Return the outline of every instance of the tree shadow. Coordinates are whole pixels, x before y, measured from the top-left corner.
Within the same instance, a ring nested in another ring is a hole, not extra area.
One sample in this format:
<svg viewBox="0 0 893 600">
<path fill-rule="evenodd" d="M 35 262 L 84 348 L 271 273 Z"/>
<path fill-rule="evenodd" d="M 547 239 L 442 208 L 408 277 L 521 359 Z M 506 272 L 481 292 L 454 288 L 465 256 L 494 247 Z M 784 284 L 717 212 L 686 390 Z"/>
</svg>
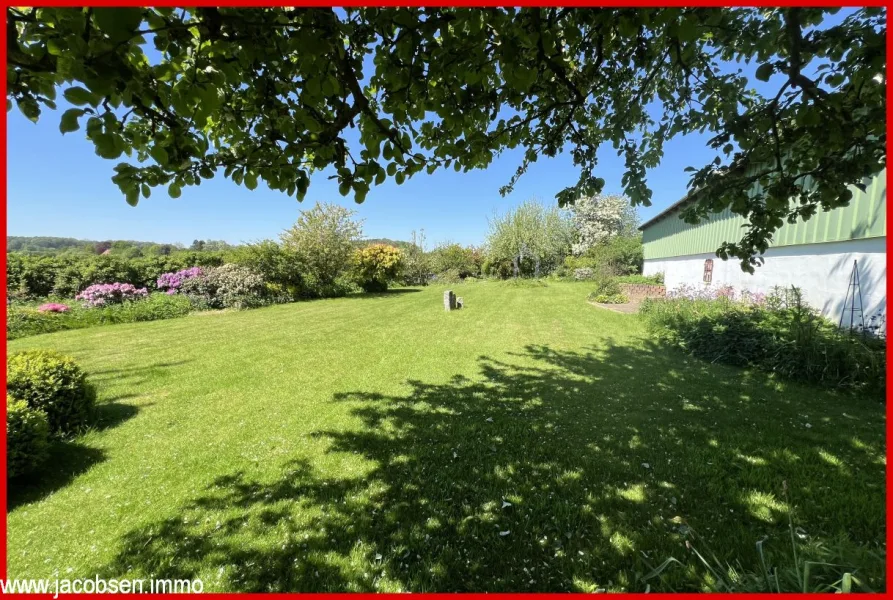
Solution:
<svg viewBox="0 0 893 600">
<path fill-rule="evenodd" d="M 135 386 L 147 382 L 150 378 L 170 374 L 168 370 L 173 367 L 177 367 L 192 362 L 187 360 L 161 362 L 130 367 L 118 368 L 107 368 L 89 372 L 89 381 L 99 384 L 107 382 L 120 382 L 124 381 L 129 385 Z"/>
<path fill-rule="evenodd" d="M 503 361 L 480 357 L 480 371 L 473 379 L 459 375 L 443 383 L 407 382 L 411 390 L 402 395 L 361 392 L 334 395 L 334 401 L 348 403 L 361 428 L 318 430 L 314 438 L 325 443 L 327 460 L 340 461 L 343 468 L 324 468 L 321 461 L 301 458 L 282 463 L 279 477 L 259 477 L 241 470 L 219 478 L 169 518 L 127 533 L 116 558 L 101 570 L 102 576 L 202 577 L 206 588 L 259 591 L 593 591 L 599 588 L 641 590 L 640 575 L 669 556 L 684 553 L 684 527 L 673 517 L 681 517 L 713 541 L 719 558 L 730 561 L 752 551 L 762 536 L 783 544 L 790 510 L 818 540 L 845 533 L 860 541 L 883 541 L 884 515 L 883 407 L 852 398 L 776 383 L 767 376 L 704 363 L 654 346 L 611 346 L 577 352 L 533 345 Z M 705 584 L 695 570 L 680 568 L 667 573 L 668 589 L 701 589 Z M 842 404 L 854 419 L 845 429 L 838 424 Z M 790 504 L 779 492 L 784 480 L 793 492 Z"/>
<path fill-rule="evenodd" d="M 418 288 L 398 288 L 394 289 L 389 289 L 382 292 L 364 292 L 349 296 L 352 298 L 361 299 L 375 299 L 388 298 L 401 295 L 421 292 L 422 290 Z"/>
<path fill-rule="evenodd" d="M 76 442 L 64 441 L 55 441 L 51 443 L 48 459 L 37 470 L 26 476 L 8 481 L 7 491 L 7 513 L 20 506 L 39 501 L 70 484 L 74 479 L 105 459 L 105 452 Z"/>
</svg>

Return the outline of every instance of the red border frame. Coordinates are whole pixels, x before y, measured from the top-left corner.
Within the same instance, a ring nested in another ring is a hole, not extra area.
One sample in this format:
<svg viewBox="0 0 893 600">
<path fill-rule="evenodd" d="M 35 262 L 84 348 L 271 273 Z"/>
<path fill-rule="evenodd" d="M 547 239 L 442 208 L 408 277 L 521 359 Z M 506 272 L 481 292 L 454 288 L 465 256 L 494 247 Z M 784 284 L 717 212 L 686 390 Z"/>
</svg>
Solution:
<svg viewBox="0 0 893 600">
<path fill-rule="evenodd" d="M 845 7 L 878 6 L 889 7 L 893 0 L 860 2 L 824 0 L 814 0 L 808 2 L 753 0 L 749 2 L 733 2 L 718 0 L 695 2 L 680 0 L 640 0 L 633 2 L 618 0 L 605 0 L 598 2 L 587 0 L 515 0 L 511 2 L 492 0 L 471 0 L 404 2 L 397 0 L 348 0 L 338 3 L 295 0 L 266 1 L 262 0 L 208 0 L 137 2 L 130 0 L 96 0 L 81 2 L 74 0 L 40 0 L 22 3 L 9 0 L 2 0 L 3 8 L 10 6 L 181 6 L 289 6 L 315 7 L 322 6 L 454 6 L 479 7 L 523 6 L 626 7 L 674 7 L 694 5 L 712 7 L 745 6 L 772 6 Z M 0 527 L 3 543 L 0 547 L 0 578 L 7 578 L 6 511 L 7 502 L 5 469 L 6 461 L 6 433 L 3 429 L 3 443 L 0 447 L 0 468 L 5 474 L 0 480 L 1 505 Z M 0 151 L 0 181 L 4 203 L 0 215 L 3 231 L 7 231 L 7 116 L 5 110 L 0 122 L 0 137 L 4 142 Z M 532 597 L 553 599 L 566 598 L 567 594 L 498 593 L 494 594 L 470 593 L 462 597 L 497 599 L 520 597 Z M 402 598 L 405 594 L 344 593 L 323 595 L 335 599 L 345 599 L 389 597 Z M 710 594 L 681 593 L 672 597 L 720 597 L 741 596 L 749 598 L 774 598 L 774 594 Z M 893 370 L 888 359 L 887 370 L 887 399 L 886 430 L 888 444 L 892 431 L 889 407 L 893 394 L 888 386 Z M 887 93 L 887 149 L 889 154 L 893 112 L 893 92 L 888 84 Z M 886 507 L 888 516 L 893 506 L 893 497 L 890 479 L 891 468 L 888 460 L 886 470 Z M 208 597 L 267 597 L 271 594 L 210 593 Z M 0 28 L 0 58 L 6 61 L 6 26 Z M 888 28 L 887 35 L 887 75 L 889 76 L 893 48 Z M 0 280 L 6 290 L 6 253 L 2 252 Z M 411 595 L 429 598 L 452 598 L 453 594 L 424 593 Z M 888 588 L 893 577 L 893 568 L 887 559 L 887 576 Z M 103 597 L 99 594 L 61 595 L 61 597 Z M 893 539 L 893 535 L 888 523 L 886 534 L 887 546 Z M 4 337 L 2 344 L 2 354 L 5 362 L 7 355 L 7 343 Z M 0 310 L 5 323 L 7 312 L 4 301 Z M 140 594 L 140 597 L 165 597 L 160 594 Z M 1 85 L 5 96 L 7 79 L 3 76 Z M 888 277 L 887 292 L 888 299 L 893 286 Z M 649 597 L 655 594 L 624 594 L 628 596 Z M 5 387 L 7 374 L 4 368 L 1 376 Z M 887 349 L 888 355 L 893 344 L 888 336 Z M 37 594 L 22 594 L 23 597 L 44 597 Z M 887 180 L 888 186 L 892 177 L 888 169 Z M 289 596 L 298 594 L 272 594 L 276 596 Z M 887 262 L 888 272 L 891 262 L 888 256 Z M 5 420 L 5 404 L 1 410 Z M 882 595 L 890 597 L 890 590 Z"/>
</svg>

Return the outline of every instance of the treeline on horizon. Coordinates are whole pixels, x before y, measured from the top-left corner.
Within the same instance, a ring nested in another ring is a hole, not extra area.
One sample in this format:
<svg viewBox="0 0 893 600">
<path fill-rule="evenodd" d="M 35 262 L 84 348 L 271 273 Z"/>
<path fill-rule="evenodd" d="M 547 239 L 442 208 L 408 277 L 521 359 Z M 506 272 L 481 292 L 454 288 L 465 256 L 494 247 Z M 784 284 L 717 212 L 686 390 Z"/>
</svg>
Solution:
<svg viewBox="0 0 893 600">
<path fill-rule="evenodd" d="M 7 236 L 7 252 L 18 252 L 30 254 L 52 254 L 66 252 L 82 252 L 96 254 L 110 253 L 126 255 L 130 257 L 147 256 L 165 256 L 178 251 L 216 251 L 232 249 L 243 244 L 233 244 L 220 240 L 195 240 L 188 246 L 181 243 L 166 243 L 146 241 L 122 240 L 95 240 L 48 236 Z M 410 242 L 385 238 L 370 238 L 362 240 L 362 244 L 386 244 L 401 248 L 410 247 Z"/>
</svg>

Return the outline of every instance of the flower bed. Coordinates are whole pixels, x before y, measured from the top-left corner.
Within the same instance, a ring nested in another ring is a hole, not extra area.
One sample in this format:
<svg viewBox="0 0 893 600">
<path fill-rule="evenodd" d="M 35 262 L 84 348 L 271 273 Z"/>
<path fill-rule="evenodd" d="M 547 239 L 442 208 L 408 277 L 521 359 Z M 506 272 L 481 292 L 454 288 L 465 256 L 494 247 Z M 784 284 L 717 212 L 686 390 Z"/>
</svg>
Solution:
<svg viewBox="0 0 893 600">
<path fill-rule="evenodd" d="M 856 333 L 842 331 L 805 303 L 796 288 L 774 290 L 771 294 L 737 291 L 729 286 L 717 288 L 693 288 L 685 286 L 669 291 L 664 299 L 645 298 L 640 310 L 652 335 L 659 340 L 675 346 L 708 361 L 758 368 L 784 377 L 832 388 L 851 389 L 882 395 L 885 389 L 886 341 L 870 332 Z"/>
</svg>

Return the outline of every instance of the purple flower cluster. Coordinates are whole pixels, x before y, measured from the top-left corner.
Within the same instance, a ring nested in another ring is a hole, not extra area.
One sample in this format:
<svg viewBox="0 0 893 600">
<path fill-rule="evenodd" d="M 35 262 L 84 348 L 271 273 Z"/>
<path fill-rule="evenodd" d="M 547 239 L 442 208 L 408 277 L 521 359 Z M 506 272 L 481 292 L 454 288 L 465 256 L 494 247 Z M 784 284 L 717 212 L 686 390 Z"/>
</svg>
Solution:
<svg viewBox="0 0 893 600">
<path fill-rule="evenodd" d="M 717 287 L 707 286 L 692 286 L 685 284 L 671 290 L 666 293 L 666 298 L 670 299 L 701 300 L 712 301 L 723 299 L 733 302 L 737 302 L 750 305 L 762 306 L 766 301 L 767 297 L 765 293 L 759 292 L 754 292 L 744 289 L 737 293 L 733 287 L 729 285 Z"/>
<path fill-rule="evenodd" d="M 169 295 L 176 294 L 183 281 L 203 275 L 202 269 L 196 266 L 176 272 L 172 272 L 163 274 L 157 279 L 157 288 L 163 290 Z"/>
<path fill-rule="evenodd" d="M 47 312 L 59 313 L 66 312 L 70 309 L 67 305 L 58 303 L 46 303 L 41 305 L 37 309 L 37 311 L 42 313 Z"/>
<path fill-rule="evenodd" d="M 92 307 L 96 307 L 119 303 L 128 300 L 134 300 L 144 298 L 148 296 L 148 290 L 145 288 L 137 288 L 131 284 L 127 283 L 113 283 L 111 284 L 98 284 L 92 285 L 76 296 L 76 299 L 83 301 L 85 306 Z"/>
</svg>

